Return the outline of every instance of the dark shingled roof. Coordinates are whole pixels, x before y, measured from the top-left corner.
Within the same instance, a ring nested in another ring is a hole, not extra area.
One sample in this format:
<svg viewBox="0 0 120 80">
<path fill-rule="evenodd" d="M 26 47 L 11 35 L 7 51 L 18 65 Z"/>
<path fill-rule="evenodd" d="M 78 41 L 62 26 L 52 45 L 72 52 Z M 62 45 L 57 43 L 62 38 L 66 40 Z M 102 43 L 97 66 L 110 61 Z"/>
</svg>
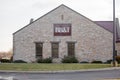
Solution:
<svg viewBox="0 0 120 80">
<path fill-rule="evenodd" d="M 95 23 L 107 30 L 113 33 L 113 21 L 94 21 Z M 120 42 L 120 32 L 119 23 L 118 19 L 116 19 L 116 42 Z"/>
<path fill-rule="evenodd" d="M 111 32 L 113 32 L 113 21 L 96 21 L 94 22 L 107 30 Z"/>
</svg>

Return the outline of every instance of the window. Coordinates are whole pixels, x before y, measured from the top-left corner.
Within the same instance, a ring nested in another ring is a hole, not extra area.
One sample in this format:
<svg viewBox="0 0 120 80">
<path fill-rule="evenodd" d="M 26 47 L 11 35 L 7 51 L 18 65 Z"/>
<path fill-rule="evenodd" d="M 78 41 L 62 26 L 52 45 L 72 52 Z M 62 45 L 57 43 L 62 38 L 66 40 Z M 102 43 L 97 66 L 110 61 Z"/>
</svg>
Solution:
<svg viewBox="0 0 120 80">
<path fill-rule="evenodd" d="M 36 58 L 42 58 L 43 48 L 43 43 L 36 43 Z"/>
<path fill-rule="evenodd" d="M 52 57 L 54 58 L 58 58 L 59 50 L 58 52 L 59 47 L 59 43 L 54 43 L 53 41 L 52 46 Z"/>
<path fill-rule="evenodd" d="M 74 56 L 75 54 L 75 43 L 73 42 L 68 42 L 68 56 Z"/>
</svg>

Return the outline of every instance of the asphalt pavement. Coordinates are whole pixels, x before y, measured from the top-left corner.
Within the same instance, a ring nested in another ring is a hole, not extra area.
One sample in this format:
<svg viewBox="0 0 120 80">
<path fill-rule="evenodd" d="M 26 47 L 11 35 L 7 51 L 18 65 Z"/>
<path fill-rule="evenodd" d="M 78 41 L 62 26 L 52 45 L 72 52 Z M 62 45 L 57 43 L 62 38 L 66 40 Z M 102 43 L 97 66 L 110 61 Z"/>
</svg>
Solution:
<svg viewBox="0 0 120 80">
<path fill-rule="evenodd" d="M 68 71 L 70 70 L 64 71 L 26 71 L 28 72 L 24 71 L 0 71 L 0 80 L 97 80 L 112 79 L 119 78 L 120 80 L 120 67 L 114 67 L 112 68 L 96 69 L 80 70 L 76 70 Z"/>
</svg>

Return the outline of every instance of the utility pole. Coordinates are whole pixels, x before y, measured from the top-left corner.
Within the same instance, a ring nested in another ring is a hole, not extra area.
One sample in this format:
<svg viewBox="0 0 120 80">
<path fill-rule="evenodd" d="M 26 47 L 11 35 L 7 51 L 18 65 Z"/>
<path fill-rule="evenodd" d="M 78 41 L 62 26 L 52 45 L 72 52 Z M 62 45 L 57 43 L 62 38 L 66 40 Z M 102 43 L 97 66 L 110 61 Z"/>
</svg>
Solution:
<svg viewBox="0 0 120 80">
<path fill-rule="evenodd" d="M 115 45 L 116 41 L 115 40 L 115 34 L 116 36 L 115 32 L 116 34 L 115 30 L 116 28 L 114 27 L 116 27 L 115 14 L 115 0 L 113 0 L 113 67 L 117 66 L 116 65 L 115 60 L 116 62 L 115 56 L 116 52 L 115 54 Z"/>
</svg>

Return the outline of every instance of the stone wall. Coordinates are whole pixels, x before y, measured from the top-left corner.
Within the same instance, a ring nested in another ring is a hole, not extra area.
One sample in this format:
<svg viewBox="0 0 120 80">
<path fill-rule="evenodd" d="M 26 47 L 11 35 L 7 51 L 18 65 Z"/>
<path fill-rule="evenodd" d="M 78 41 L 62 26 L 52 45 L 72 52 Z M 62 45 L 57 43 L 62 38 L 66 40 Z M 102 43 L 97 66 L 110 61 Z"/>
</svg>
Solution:
<svg viewBox="0 0 120 80">
<path fill-rule="evenodd" d="M 22 59 L 28 62 L 34 61 L 36 60 L 35 55 L 35 42 L 43 42 L 43 58 L 51 57 L 51 41 L 54 42 L 59 41 L 59 57 L 58 59 L 54 59 L 54 61 L 59 62 L 60 62 L 61 58 L 63 58 L 66 54 L 67 56 L 67 41 L 72 41 L 76 42 L 75 45 L 75 54 L 79 61 L 86 61 L 99 60 L 104 61 L 108 60 L 112 58 L 112 33 L 104 29 L 87 18 L 74 11 L 63 5 L 60 6 L 47 14 L 43 16 L 39 19 L 32 23 L 33 24 L 28 25 L 22 29 L 15 33 L 14 32 L 13 38 L 14 58 L 13 56 L 14 60 Z M 70 23 L 72 26 L 72 35 L 70 36 L 54 36 L 54 32 L 53 29 L 54 29 L 53 25 L 57 23 Z"/>
<path fill-rule="evenodd" d="M 117 55 L 120 55 L 120 43 L 116 43 L 116 45 Z"/>
</svg>

